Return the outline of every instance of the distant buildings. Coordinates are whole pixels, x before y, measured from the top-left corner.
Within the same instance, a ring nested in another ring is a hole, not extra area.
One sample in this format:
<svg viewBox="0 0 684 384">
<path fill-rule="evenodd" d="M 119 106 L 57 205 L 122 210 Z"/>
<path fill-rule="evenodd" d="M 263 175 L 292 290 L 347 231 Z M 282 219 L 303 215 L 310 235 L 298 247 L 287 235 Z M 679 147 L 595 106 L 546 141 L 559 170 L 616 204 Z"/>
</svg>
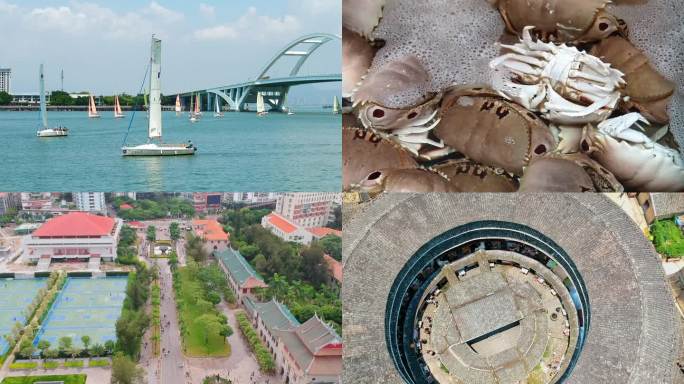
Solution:
<svg viewBox="0 0 684 384">
<path fill-rule="evenodd" d="M 202 212 L 206 213 L 210 211 L 218 211 L 221 207 L 222 193 L 214 192 L 196 192 L 192 194 L 192 200 L 193 206 L 196 212 Z"/>
<path fill-rule="evenodd" d="M 318 192 L 314 193 L 284 193 L 278 197 L 275 212 L 288 219 L 296 224 L 306 228 L 317 227 L 323 227 L 331 220 L 335 206 L 341 204 L 341 194 L 332 192 Z"/>
<path fill-rule="evenodd" d="M 251 266 L 238 251 L 228 247 L 226 250 L 215 253 L 216 258 L 227 273 L 228 281 L 236 297 L 237 302 L 241 303 L 245 297 L 251 295 L 254 288 L 264 288 L 268 286 L 263 279 Z"/>
<path fill-rule="evenodd" d="M 325 322 L 315 315 L 302 324 L 292 315 L 286 306 L 274 300 L 264 303 L 258 303 L 247 297 L 244 302 L 246 311 L 251 320 L 253 325 L 273 356 L 284 382 L 292 384 L 315 383 L 340 383 L 340 378 L 342 371 L 342 352 L 343 346 L 340 336 Z"/>
<path fill-rule="evenodd" d="M 21 199 L 20 194 L 14 193 L 2 192 L 0 195 L 0 215 L 4 215 L 10 210 L 15 210 L 21 207 Z"/>
<path fill-rule="evenodd" d="M 137 195 L 136 192 L 113 192 L 112 195 L 112 197 L 126 197 L 132 200 L 136 200 Z"/>
<path fill-rule="evenodd" d="M 230 246 L 230 235 L 224 231 L 222 225 L 215 220 L 192 220 L 192 227 L 195 235 L 205 240 L 205 249 L 209 252 L 219 252 L 224 251 Z"/>
<path fill-rule="evenodd" d="M 53 203 L 52 193 L 49 192 L 35 193 L 22 192 L 20 197 L 22 210 L 27 211 L 50 211 L 53 207 Z"/>
<path fill-rule="evenodd" d="M 117 257 L 117 245 L 119 233 L 122 226 L 122 220 L 92 214 L 84 212 L 73 212 L 50 219 L 31 234 L 24 242 L 25 256 L 33 263 L 49 263 L 54 260 L 61 261 L 88 261 L 93 258 L 111 261 Z"/>
<path fill-rule="evenodd" d="M 0 68 L 0 92 L 5 92 L 10 93 L 11 87 L 11 68 Z"/>
<path fill-rule="evenodd" d="M 272 192 L 240 192 L 236 193 L 226 193 L 224 196 L 224 200 L 236 203 L 255 204 L 262 204 L 276 202 L 280 193 Z"/>
<path fill-rule="evenodd" d="M 102 192 L 73 192 L 72 194 L 74 203 L 80 211 L 91 212 L 96 212 L 106 214 L 107 209 L 105 201 L 105 194 Z"/>
<path fill-rule="evenodd" d="M 261 224 L 264 228 L 269 230 L 275 235 L 285 241 L 299 243 L 307 245 L 313 241 L 318 240 L 330 234 L 341 237 L 341 231 L 325 227 L 318 227 L 306 228 L 273 211 L 262 218 Z"/>
</svg>

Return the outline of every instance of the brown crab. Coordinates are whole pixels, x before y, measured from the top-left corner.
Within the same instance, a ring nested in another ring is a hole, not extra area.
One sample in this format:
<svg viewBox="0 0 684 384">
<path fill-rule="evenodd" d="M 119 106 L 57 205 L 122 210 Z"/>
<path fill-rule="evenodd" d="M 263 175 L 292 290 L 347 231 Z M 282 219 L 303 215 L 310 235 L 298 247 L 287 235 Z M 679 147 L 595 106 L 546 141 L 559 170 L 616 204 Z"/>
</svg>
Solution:
<svg viewBox="0 0 684 384">
<path fill-rule="evenodd" d="M 534 26 L 537 34 L 545 41 L 572 42 L 591 42 L 599 40 L 617 32 L 626 36 L 627 30 L 625 22 L 606 11 L 606 7 L 610 0 L 494 0 L 493 2 L 498 9 L 509 32 L 520 35 L 526 26 Z"/>
<path fill-rule="evenodd" d="M 639 112 L 651 122 L 659 124 L 666 124 L 670 120 L 667 111 L 667 106 L 675 88 L 674 83 L 663 77 L 649 62 L 648 57 L 625 38 L 618 36 L 611 36 L 597 44 L 591 49 L 591 54 L 596 56 L 609 63 L 615 68 L 623 72 L 626 86 L 622 93 L 629 97 L 618 105 L 626 112 Z"/>
<path fill-rule="evenodd" d="M 520 192 L 621 192 L 623 187 L 612 174 L 593 160 L 581 153 L 567 154 L 553 153 L 546 156 L 534 159 L 526 169 L 520 183 Z"/>
<path fill-rule="evenodd" d="M 523 169 L 532 158 L 542 156 L 556 148 L 556 142 L 547 125 L 536 115 L 520 106 L 504 99 L 496 94 L 493 90 L 481 87 L 456 87 L 446 90 L 439 113 L 440 121 L 434 131 L 435 135 L 447 145 L 476 162 L 505 170 L 516 175 L 522 175 Z"/>
<path fill-rule="evenodd" d="M 458 159 L 456 160 L 450 160 L 435 165 L 430 168 L 444 177 L 453 185 L 457 186 L 460 192 L 515 192 L 518 188 L 518 180 L 502 170 L 476 163 L 468 159 Z"/>
<path fill-rule="evenodd" d="M 438 174 L 425 169 L 379 169 L 368 174 L 359 184 L 358 188 L 361 192 L 365 192 L 372 195 L 384 192 L 415 192 L 419 193 L 436 192 L 460 192 L 459 188 Z"/>
<path fill-rule="evenodd" d="M 372 63 L 376 50 L 366 39 L 356 33 L 343 27 L 342 38 L 342 51 L 343 97 L 350 97 L 357 85 L 367 73 Z"/>
<path fill-rule="evenodd" d="M 417 168 L 418 165 L 409 152 L 402 148 L 394 142 L 384 139 L 371 131 L 345 126 L 342 132 L 343 181 L 343 190 L 349 190 L 353 185 L 357 184 L 370 173 L 378 169 L 384 169 L 391 168 L 400 169 Z"/>
<path fill-rule="evenodd" d="M 384 6 L 387 0 L 342 0 L 343 26 L 348 29 L 368 38 L 379 22 L 382 17 Z"/>
</svg>

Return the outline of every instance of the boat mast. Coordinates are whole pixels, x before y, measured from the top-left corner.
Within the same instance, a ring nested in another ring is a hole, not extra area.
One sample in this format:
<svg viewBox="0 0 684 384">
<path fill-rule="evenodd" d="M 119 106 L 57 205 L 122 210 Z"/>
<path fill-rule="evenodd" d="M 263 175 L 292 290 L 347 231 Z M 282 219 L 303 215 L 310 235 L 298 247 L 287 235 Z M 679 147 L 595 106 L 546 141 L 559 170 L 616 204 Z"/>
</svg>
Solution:
<svg viewBox="0 0 684 384">
<path fill-rule="evenodd" d="M 160 78 L 161 74 L 161 40 L 157 39 L 153 36 L 151 46 L 151 66 L 149 92 L 149 111 L 148 136 L 150 139 L 162 137 L 161 99 L 161 82 Z"/>
<path fill-rule="evenodd" d="M 45 95 L 44 82 L 44 77 L 43 64 L 41 64 L 40 67 L 40 112 L 43 125 L 44 129 L 47 129 L 47 115 Z"/>
</svg>

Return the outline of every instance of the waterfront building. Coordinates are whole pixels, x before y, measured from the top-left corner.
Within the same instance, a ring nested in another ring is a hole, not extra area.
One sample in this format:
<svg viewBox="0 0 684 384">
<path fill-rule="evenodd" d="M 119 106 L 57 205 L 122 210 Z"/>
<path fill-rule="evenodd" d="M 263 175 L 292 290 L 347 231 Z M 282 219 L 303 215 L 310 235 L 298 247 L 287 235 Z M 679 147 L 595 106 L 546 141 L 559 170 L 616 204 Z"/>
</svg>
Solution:
<svg viewBox="0 0 684 384">
<path fill-rule="evenodd" d="M 226 193 L 224 196 L 224 200 L 230 202 L 236 203 L 255 204 L 263 204 L 276 202 L 280 193 L 272 192 L 237 192 L 235 193 Z"/>
<path fill-rule="evenodd" d="M 275 212 L 295 223 L 306 228 L 326 226 L 331 219 L 335 207 L 341 203 L 341 194 L 332 192 L 317 192 L 313 193 L 284 193 L 278 197 Z"/>
<path fill-rule="evenodd" d="M 12 104 L 20 104 L 31 105 L 36 104 L 36 105 L 40 103 L 40 94 L 32 92 L 23 92 L 17 93 L 12 94 Z M 50 95 L 46 94 L 46 102 L 49 106 L 50 102 Z"/>
<path fill-rule="evenodd" d="M 11 93 L 11 68 L 0 68 L 0 92 L 4 92 L 12 94 Z"/>
<path fill-rule="evenodd" d="M 215 220 L 193 220 L 192 225 L 195 235 L 205 240 L 205 249 L 210 253 L 226 250 L 230 245 L 230 235 L 224 231 L 222 225 Z"/>
<path fill-rule="evenodd" d="M 96 212 L 106 214 L 107 209 L 105 201 L 105 194 L 102 192 L 72 192 L 73 200 L 77 207 L 81 211 L 92 212 Z"/>
<path fill-rule="evenodd" d="M 53 200 L 52 193 L 48 192 L 32 193 L 26 192 L 22 192 L 20 197 L 22 210 L 27 211 L 48 211 L 52 210 L 53 206 Z"/>
<path fill-rule="evenodd" d="M 192 194 L 192 201 L 194 208 L 196 212 L 206 212 L 219 210 L 221 206 L 222 193 L 214 192 L 196 192 Z"/>
<path fill-rule="evenodd" d="M 136 196 L 137 196 L 136 192 L 113 192 L 112 195 L 112 197 L 126 197 L 133 200 L 136 200 Z"/>
<path fill-rule="evenodd" d="M 229 284 L 235 294 L 237 303 L 241 303 L 245 297 L 250 296 L 254 288 L 264 288 L 268 287 L 264 280 L 251 266 L 238 251 L 229 247 L 225 250 L 214 253 L 217 259 L 227 275 Z"/>
<path fill-rule="evenodd" d="M 71 212 L 60 216 L 54 217 L 43 224 L 24 241 L 24 254 L 29 262 L 48 265 L 52 261 L 91 261 L 95 260 L 114 261 L 117 256 L 117 244 L 122 222 L 118 219 L 96 215 L 85 212 Z"/>
</svg>

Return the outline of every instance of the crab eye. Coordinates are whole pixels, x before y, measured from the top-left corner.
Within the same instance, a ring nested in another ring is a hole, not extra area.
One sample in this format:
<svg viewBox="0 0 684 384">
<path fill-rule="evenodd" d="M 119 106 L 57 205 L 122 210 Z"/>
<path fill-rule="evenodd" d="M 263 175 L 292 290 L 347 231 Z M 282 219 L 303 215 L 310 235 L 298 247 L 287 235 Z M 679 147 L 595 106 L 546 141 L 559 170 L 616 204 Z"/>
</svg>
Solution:
<svg viewBox="0 0 684 384">
<path fill-rule="evenodd" d="M 414 119 L 418 114 L 418 113 L 414 111 L 412 112 L 407 115 L 407 119 Z"/>
<path fill-rule="evenodd" d="M 600 31 L 605 31 L 608 27 L 609 25 L 607 23 L 603 22 L 601 24 L 600 22 L 598 27 Z"/>
<path fill-rule="evenodd" d="M 372 116 L 376 118 L 381 118 L 385 116 L 385 111 L 379 108 L 377 108 L 372 112 Z"/>
<path fill-rule="evenodd" d="M 582 140 L 581 145 L 582 150 L 585 152 L 589 151 L 590 147 L 586 140 Z"/>
<path fill-rule="evenodd" d="M 536 153 L 534 154 L 540 155 L 546 152 L 546 150 L 547 150 L 545 145 L 541 144 L 536 147 L 534 151 Z"/>
<path fill-rule="evenodd" d="M 380 178 L 382 174 L 380 171 L 375 171 L 368 175 L 367 180 L 370 181 L 375 180 Z"/>
</svg>

